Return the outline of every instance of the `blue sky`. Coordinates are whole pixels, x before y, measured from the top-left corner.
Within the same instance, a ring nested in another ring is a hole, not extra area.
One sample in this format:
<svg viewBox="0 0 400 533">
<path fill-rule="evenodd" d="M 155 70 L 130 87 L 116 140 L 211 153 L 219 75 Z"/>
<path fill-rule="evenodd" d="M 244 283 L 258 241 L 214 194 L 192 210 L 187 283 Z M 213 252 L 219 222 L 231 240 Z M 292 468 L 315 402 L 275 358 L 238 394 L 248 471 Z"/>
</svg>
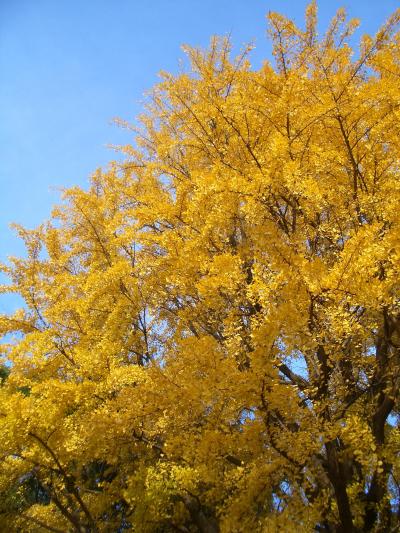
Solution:
<svg viewBox="0 0 400 533">
<path fill-rule="evenodd" d="M 259 67 L 263 58 L 270 58 L 270 46 L 265 36 L 265 14 L 270 10 L 279 11 L 301 22 L 306 2 L 302 0 L 81 0 L 0 0 L 0 246 L 0 260 L 22 253 L 22 247 L 7 225 L 13 221 L 32 227 L 49 217 L 51 207 L 60 198 L 56 188 L 77 184 L 86 186 L 91 172 L 117 156 L 106 145 L 130 142 L 129 133 L 111 124 L 112 119 L 117 116 L 132 122 L 140 112 L 144 92 L 157 82 L 157 73 L 161 70 L 176 71 L 183 54 L 180 47 L 183 43 L 206 46 L 212 34 L 230 34 L 237 50 L 245 43 L 253 41 L 257 47 L 252 54 L 254 67 Z M 373 32 L 398 6 L 398 1 L 384 0 L 379 2 L 322 0 L 319 4 L 320 26 L 322 30 L 339 6 L 346 6 L 350 15 L 362 18 L 362 31 Z"/>
</svg>

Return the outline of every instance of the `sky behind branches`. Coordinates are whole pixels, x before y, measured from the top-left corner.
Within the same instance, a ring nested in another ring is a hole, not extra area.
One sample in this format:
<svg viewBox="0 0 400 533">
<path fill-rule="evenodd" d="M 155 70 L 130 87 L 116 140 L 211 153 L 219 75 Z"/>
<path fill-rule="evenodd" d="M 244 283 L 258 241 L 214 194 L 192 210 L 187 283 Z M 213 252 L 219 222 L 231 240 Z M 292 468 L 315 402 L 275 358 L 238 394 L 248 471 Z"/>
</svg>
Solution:
<svg viewBox="0 0 400 533">
<path fill-rule="evenodd" d="M 111 124 L 115 116 L 132 122 L 142 110 L 143 93 L 157 82 L 159 70 L 176 72 L 184 55 L 180 48 L 183 43 L 207 47 L 211 34 L 231 35 L 236 53 L 249 41 L 257 46 L 251 55 L 252 66 L 257 69 L 265 58 L 271 59 L 271 47 L 265 36 L 266 24 L 265 15 L 269 10 L 278 11 L 302 23 L 306 2 L 301 0 L 62 0 L 0 0 L 0 235 L 0 261 L 4 261 L 8 255 L 20 255 L 24 250 L 8 226 L 12 220 L 32 228 L 49 217 L 52 205 L 59 200 L 61 187 L 76 185 L 86 186 L 90 175 L 95 169 L 118 157 L 107 145 L 131 142 L 130 133 Z M 321 33 L 338 7 L 345 6 L 350 16 L 361 18 L 361 32 L 373 33 L 398 6 L 398 1 L 384 0 L 379 2 L 322 0 L 318 3 Z"/>
</svg>

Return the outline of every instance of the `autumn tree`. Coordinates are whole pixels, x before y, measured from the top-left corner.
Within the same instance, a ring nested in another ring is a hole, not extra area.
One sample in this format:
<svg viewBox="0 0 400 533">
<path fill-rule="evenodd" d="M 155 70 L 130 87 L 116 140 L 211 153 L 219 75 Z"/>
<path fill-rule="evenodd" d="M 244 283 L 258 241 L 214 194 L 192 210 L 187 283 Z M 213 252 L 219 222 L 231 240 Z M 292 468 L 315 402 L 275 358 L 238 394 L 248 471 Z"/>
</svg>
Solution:
<svg viewBox="0 0 400 533">
<path fill-rule="evenodd" d="M 374 37 L 364 36 L 357 52 L 348 43 L 358 23 L 339 10 L 322 38 L 316 33 L 316 5 L 307 7 L 305 30 L 275 12 L 268 16 L 275 63 L 251 70 L 247 51 L 232 61 L 227 39 L 213 39 L 209 51 L 186 48 L 192 70 L 175 76 L 166 74 L 154 90 L 133 144 L 123 147 L 125 160 L 93 175 L 90 190 L 68 189 L 51 221 L 32 231 L 17 227 L 28 254 L 2 267 L 11 283 L 2 290 L 21 294 L 26 304 L 18 313 L 1 316 L 2 352 L 6 368 L 0 389 L 1 519 L 3 531 L 38 532 L 267 532 L 395 532 L 400 527 L 399 396 L 400 364 L 400 207 L 400 35 L 397 30 L 400 12 L 396 12 Z"/>
</svg>

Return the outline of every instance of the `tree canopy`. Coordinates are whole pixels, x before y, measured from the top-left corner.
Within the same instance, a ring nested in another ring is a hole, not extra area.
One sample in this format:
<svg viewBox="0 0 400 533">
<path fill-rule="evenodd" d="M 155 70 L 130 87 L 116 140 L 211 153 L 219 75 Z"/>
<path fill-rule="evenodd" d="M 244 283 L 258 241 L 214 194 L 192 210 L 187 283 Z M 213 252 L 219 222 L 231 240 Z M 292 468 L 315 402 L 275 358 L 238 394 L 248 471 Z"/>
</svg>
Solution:
<svg viewBox="0 0 400 533">
<path fill-rule="evenodd" d="M 349 44 L 358 23 L 339 10 L 323 36 L 316 35 L 316 4 L 307 7 L 305 30 L 275 12 L 267 16 L 275 61 L 255 71 L 249 64 L 249 48 L 233 60 L 229 40 L 214 38 L 207 52 L 186 47 L 192 69 L 175 75 L 165 74 L 153 91 L 132 144 L 122 147 L 125 159 L 93 174 L 89 190 L 70 188 L 48 222 L 33 230 L 16 227 L 28 253 L 2 266 L 11 282 L 1 290 L 20 294 L 26 303 L 19 312 L 0 316 L 3 362 L 0 392 L 0 520 L 4 531 L 37 532 L 250 532 L 396 532 L 400 522 L 399 401 L 400 359 L 400 180 L 400 56 L 399 11 L 394 14 L 374 37 L 364 36 L 356 53 Z"/>
</svg>

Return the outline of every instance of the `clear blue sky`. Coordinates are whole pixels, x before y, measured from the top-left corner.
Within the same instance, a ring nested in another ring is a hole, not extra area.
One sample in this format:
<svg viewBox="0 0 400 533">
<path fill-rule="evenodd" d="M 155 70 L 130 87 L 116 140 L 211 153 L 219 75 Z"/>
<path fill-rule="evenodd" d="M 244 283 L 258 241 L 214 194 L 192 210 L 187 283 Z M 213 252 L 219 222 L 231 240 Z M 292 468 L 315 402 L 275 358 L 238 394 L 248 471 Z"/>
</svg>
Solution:
<svg viewBox="0 0 400 533">
<path fill-rule="evenodd" d="M 112 118 L 118 116 L 130 121 L 140 112 L 143 93 L 157 81 L 157 74 L 161 69 L 175 71 L 182 56 L 180 45 L 184 43 L 206 46 L 212 34 L 230 34 L 237 47 L 254 40 L 253 65 L 258 68 L 263 58 L 270 58 L 270 46 L 265 37 L 265 14 L 270 10 L 279 11 L 302 22 L 306 2 L 302 0 L 43 0 L 0 0 L 0 235 L 0 260 L 22 253 L 22 248 L 8 227 L 9 222 L 15 221 L 32 228 L 48 217 L 52 206 L 60 198 L 54 188 L 76 184 L 85 186 L 91 172 L 117 156 L 106 145 L 129 142 L 129 134 L 111 124 Z M 362 18 L 362 31 L 373 32 L 398 6 L 398 1 L 319 0 L 320 26 L 322 30 L 339 6 L 346 6 L 350 15 Z"/>
</svg>

